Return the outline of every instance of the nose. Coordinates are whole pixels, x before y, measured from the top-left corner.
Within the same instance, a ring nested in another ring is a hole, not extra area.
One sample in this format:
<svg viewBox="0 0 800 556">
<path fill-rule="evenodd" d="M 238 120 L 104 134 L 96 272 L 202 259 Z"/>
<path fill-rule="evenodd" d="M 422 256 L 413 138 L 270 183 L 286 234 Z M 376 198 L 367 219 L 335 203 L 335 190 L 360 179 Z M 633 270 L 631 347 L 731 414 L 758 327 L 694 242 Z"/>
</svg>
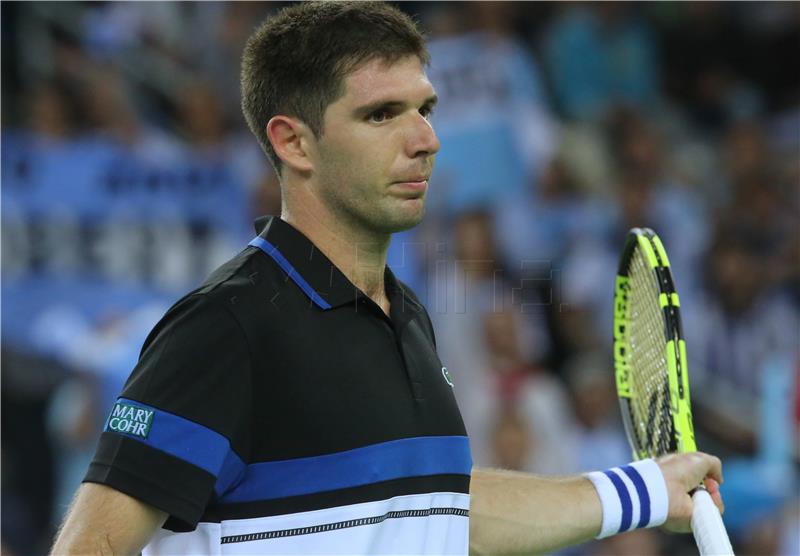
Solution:
<svg viewBox="0 0 800 556">
<path fill-rule="evenodd" d="M 420 114 L 416 114 L 413 120 L 412 127 L 409 131 L 406 142 L 407 148 L 407 153 L 410 158 L 414 158 L 435 155 L 440 149 L 440 142 L 429 120 Z"/>
</svg>

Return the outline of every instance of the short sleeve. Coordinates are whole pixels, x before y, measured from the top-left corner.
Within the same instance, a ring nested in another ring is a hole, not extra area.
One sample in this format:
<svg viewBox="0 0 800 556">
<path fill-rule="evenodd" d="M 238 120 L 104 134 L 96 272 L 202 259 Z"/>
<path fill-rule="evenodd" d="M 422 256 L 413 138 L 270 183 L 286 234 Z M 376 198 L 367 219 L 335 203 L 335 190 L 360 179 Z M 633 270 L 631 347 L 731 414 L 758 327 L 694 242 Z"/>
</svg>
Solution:
<svg viewBox="0 0 800 556">
<path fill-rule="evenodd" d="M 165 527 L 177 531 L 193 530 L 210 502 L 237 482 L 244 473 L 246 455 L 249 451 L 249 428 L 251 409 L 250 355 L 246 339 L 236 320 L 224 304 L 204 295 L 196 294 L 185 298 L 173 306 L 148 336 L 138 362 L 107 418 L 95 455 L 84 481 L 105 484 L 170 514 Z"/>
</svg>

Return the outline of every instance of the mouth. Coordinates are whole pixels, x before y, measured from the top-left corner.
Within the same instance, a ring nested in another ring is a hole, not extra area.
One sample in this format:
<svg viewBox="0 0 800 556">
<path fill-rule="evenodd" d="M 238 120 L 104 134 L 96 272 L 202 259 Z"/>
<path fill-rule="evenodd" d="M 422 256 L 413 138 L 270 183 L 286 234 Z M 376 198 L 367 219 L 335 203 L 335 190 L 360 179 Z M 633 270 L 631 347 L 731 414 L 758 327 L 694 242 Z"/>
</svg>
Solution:
<svg viewBox="0 0 800 556">
<path fill-rule="evenodd" d="M 414 178 L 408 181 L 401 181 L 392 183 L 391 188 L 392 189 L 398 192 L 413 198 L 421 197 L 426 191 L 428 187 L 428 179 L 424 177 L 419 178 Z"/>
</svg>

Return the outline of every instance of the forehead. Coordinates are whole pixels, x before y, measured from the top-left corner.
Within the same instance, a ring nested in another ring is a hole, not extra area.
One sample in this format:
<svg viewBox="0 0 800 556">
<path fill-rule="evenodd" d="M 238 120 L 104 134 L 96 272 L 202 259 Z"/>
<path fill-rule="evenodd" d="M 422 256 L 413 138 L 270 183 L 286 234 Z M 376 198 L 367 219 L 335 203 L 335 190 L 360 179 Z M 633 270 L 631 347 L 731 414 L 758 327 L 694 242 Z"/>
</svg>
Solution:
<svg viewBox="0 0 800 556">
<path fill-rule="evenodd" d="M 346 76 L 344 81 L 345 91 L 343 96 L 339 100 L 347 104 L 367 104 L 383 100 L 407 101 L 411 102 L 423 100 L 431 96 L 434 90 L 424 71 L 421 61 L 415 56 L 408 56 L 394 62 L 390 62 L 380 59 L 371 60 L 360 65 Z"/>
</svg>

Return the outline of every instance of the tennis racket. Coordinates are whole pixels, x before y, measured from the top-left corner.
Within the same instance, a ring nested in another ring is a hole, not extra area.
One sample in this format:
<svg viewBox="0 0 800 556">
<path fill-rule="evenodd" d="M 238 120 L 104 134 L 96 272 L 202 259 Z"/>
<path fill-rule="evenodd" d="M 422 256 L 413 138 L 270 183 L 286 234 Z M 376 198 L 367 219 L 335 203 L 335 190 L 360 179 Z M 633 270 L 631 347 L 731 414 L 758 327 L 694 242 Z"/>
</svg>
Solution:
<svg viewBox="0 0 800 556">
<path fill-rule="evenodd" d="M 616 279 L 614 311 L 614 352 L 616 383 L 625 429 L 635 459 L 656 457 L 675 452 L 690 452 L 696 450 L 690 402 L 685 342 L 682 334 L 679 303 L 666 252 L 658 236 L 648 228 L 634 228 L 629 232 L 621 257 Z M 705 488 L 699 485 L 692 493 L 694 507 L 691 524 L 700 555 L 734 554 L 721 516 Z"/>
</svg>

